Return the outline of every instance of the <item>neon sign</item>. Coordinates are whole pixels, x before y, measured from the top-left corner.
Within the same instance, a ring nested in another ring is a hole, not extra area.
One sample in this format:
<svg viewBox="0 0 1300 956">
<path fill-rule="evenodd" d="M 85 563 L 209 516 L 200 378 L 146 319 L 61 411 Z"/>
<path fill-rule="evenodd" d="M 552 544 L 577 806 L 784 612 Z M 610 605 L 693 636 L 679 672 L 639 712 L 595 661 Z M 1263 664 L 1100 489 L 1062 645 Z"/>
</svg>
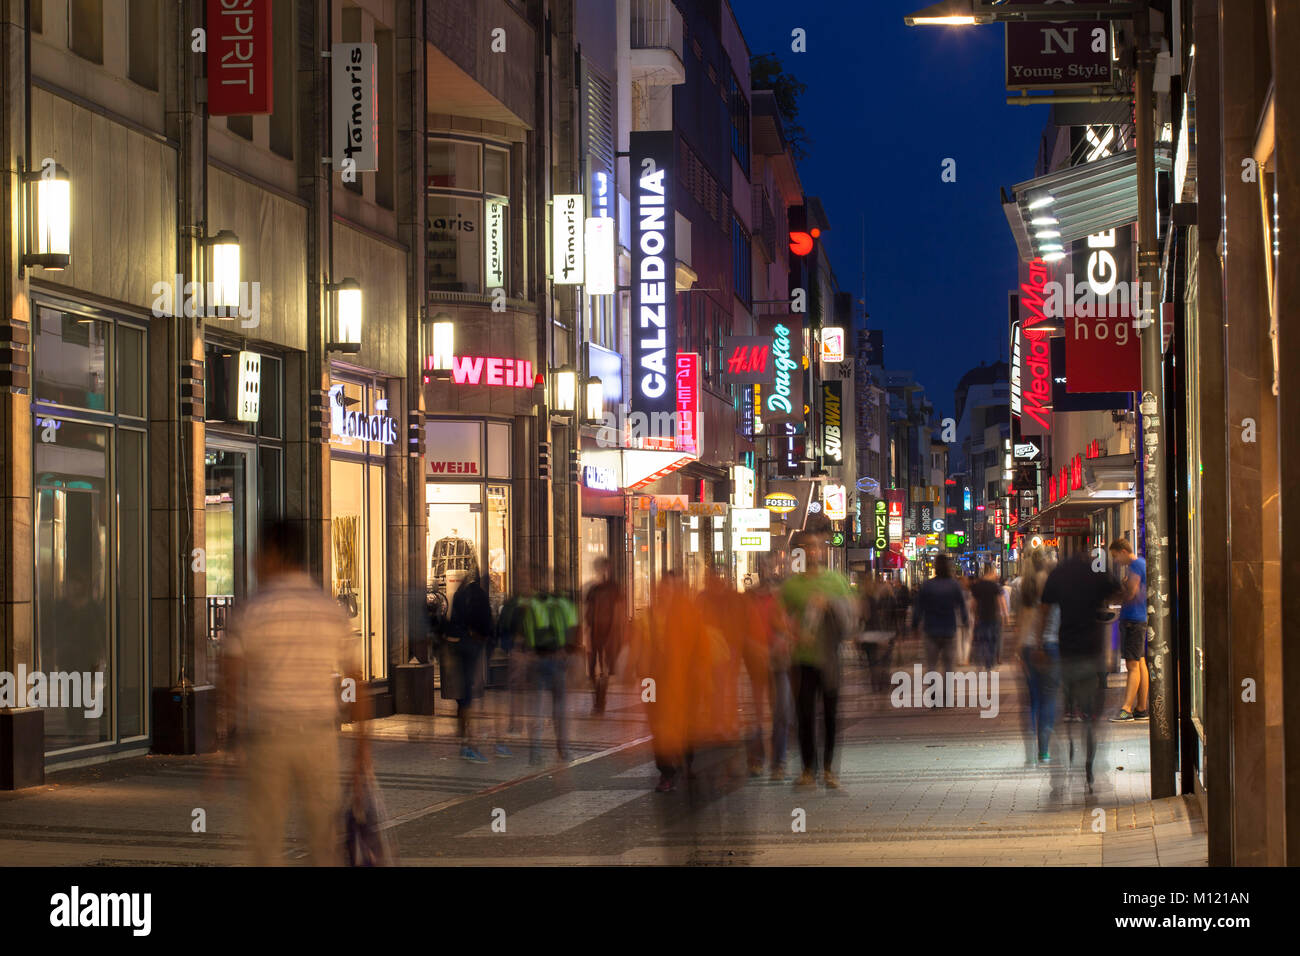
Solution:
<svg viewBox="0 0 1300 956">
<path fill-rule="evenodd" d="M 526 388 L 534 387 L 532 360 L 496 357 L 474 356 L 453 356 L 452 361 L 452 377 L 456 384 L 503 386 Z M 426 358 L 426 369 L 433 369 L 433 357 Z"/>
<path fill-rule="evenodd" d="M 675 350 L 675 261 L 674 210 L 670 197 L 672 184 L 669 173 L 675 152 L 674 134 L 670 131 L 639 131 L 631 134 L 631 164 L 636 183 L 633 193 L 633 343 L 632 358 L 633 404 L 636 410 L 647 412 L 670 412 L 675 410 L 675 401 L 668 388 L 668 377 Z"/>
<path fill-rule="evenodd" d="M 678 353 L 676 357 L 676 406 L 678 421 L 677 450 L 694 453 L 698 451 L 698 432 L 699 355 L 695 353 Z"/>
<path fill-rule="evenodd" d="M 784 325 L 779 323 L 774 327 L 776 336 L 773 347 L 775 357 L 776 379 L 774 390 L 767 398 L 767 408 L 771 411 L 782 412 L 786 414 L 792 414 L 792 406 L 790 398 L 791 386 L 790 372 L 795 369 L 796 364 L 791 358 L 791 349 L 790 330 Z"/>
<path fill-rule="evenodd" d="M 1040 258 L 1036 258 L 1028 265 L 1028 280 L 1021 283 L 1020 301 L 1023 313 L 1024 336 L 1028 341 L 1027 354 L 1022 352 L 1023 368 L 1028 371 L 1028 382 L 1020 380 L 1021 428 L 1024 434 L 1049 434 L 1051 429 L 1051 410 L 1052 382 L 1048 333 L 1035 327 L 1046 320 L 1043 291 L 1049 280 L 1049 271 L 1046 263 Z"/>
</svg>

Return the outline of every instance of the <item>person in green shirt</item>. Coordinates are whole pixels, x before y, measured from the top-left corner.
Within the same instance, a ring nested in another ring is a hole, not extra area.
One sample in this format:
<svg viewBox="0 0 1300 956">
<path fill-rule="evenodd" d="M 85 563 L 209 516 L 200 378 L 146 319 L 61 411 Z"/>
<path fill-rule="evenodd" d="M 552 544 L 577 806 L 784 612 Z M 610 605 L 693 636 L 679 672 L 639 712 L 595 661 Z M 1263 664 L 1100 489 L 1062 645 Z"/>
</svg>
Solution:
<svg viewBox="0 0 1300 956">
<path fill-rule="evenodd" d="M 540 593 L 526 599 L 523 627 L 524 641 L 532 657 L 533 686 L 537 695 L 537 706 L 531 734 L 530 763 L 540 763 L 540 730 L 544 717 L 545 699 L 549 692 L 555 729 L 557 752 L 561 761 L 567 762 L 569 758 L 566 729 L 566 672 L 568 655 L 573 646 L 578 620 L 573 602 L 560 593 Z"/>
<path fill-rule="evenodd" d="M 821 695 L 825 730 L 822 769 L 823 784 L 829 789 L 838 789 L 839 784 L 833 764 L 840 679 L 839 644 L 850 632 L 854 612 L 851 589 L 844 576 L 826 567 L 827 534 L 818 532 L 799 532 L 791 538 L 792 561 L 797 566 L 802 555 L 804 570 L 789 577 L 781 588 L 781 599 L 793 628 L 795 639 L 791 652 L 792 675 L 796 690 L 796 712 L 803 771 L 795 786 L 811 786 L 815 780 L 816 748 L 816 698 Z"/>
</svg>

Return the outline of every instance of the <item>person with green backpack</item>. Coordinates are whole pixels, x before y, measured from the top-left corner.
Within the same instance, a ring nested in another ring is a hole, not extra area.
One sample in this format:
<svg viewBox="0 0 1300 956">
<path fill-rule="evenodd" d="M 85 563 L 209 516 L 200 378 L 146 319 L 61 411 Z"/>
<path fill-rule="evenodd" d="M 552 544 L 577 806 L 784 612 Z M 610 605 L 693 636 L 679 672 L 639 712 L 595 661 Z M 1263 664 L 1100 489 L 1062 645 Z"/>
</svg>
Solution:
<svg viewBox="0 0 1300 956">
<path fill-rule="evenodd" d="M 540 593 L 523 600 L 523 632 L 525 644 L 532 659 L 533 688 L 537 695 L 537 705 L 533 722 L 530 764 L 540 763 L 540 734 L 546 695 L 550 694 L 558 755 L 562 762 L 569 759 L 566 731 L 566 674 L 568 655 L 578 623 L 576 608 L 571 600 L 559 593 Z"/>
</svg>

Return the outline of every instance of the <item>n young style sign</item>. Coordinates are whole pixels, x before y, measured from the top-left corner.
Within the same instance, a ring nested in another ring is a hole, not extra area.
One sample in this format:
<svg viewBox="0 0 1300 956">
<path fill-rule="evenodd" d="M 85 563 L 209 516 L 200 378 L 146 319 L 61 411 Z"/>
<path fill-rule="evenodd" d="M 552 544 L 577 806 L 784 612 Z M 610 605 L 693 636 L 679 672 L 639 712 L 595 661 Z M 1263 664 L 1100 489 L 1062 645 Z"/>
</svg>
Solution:
<svg viewBox="0 0 1300 956">
<path fill-rule="evenodd" d="M 674 172 L 674 135 L 672 131 L 643 131 L 630 134 L 630 155 L 632 175 L 632 299 L 631 410 L 649 414 L 676 412 L 675 391 L 672 384 L 675 373 L 676 343 Z"/>
<path fill-rule="evenodd" d="M 1104 20 L 1068 21 L 1069 6 L 1062 4 L 1062 21 L 1007 22 L 1006 27 L 1006 88 L 1014 90 L 1039 89 L 1065 89 L 1110 83 L 1112 69 L 1110 24 Z M 1009 0 L 1003 9 L 1012 12 L 1016 6 L 1038 5 L 1042 0 Z M 1070 4 L 1081 6 L 1105 6 L 1110 0 L 1066 0 Z"/>
</svg>

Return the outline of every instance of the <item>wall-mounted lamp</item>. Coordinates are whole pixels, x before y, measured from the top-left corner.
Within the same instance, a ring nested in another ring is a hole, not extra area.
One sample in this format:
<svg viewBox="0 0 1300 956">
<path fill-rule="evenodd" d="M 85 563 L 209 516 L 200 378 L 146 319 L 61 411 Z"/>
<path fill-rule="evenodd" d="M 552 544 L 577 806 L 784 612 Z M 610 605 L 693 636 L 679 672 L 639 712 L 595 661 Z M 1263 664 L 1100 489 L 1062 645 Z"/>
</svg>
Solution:
<svg viewBox="0 0 1300 956">
<path fill-rule="evenodd" d="M 577 373 L 572 367 L 567 365 L 555 371 L 554 375 L 555 385 L 555 392 L 553 410 L 560 413 L 572 414 L 576 409 Z"/>
<path fill-rule="evenodd" d="M 214 236 L 203 240 L 203 244 L 209 251 L 208 270 L 211 299 L 207 311 L 208 316 L 233 318 L 239 315 L 240 293 L 240 245 L 238 237 L 230 230 L 222 229 Z"/>
<path fill-rule="evenodd" d="M 584 425 L 600 425 L 604 420 L 604 392 L 602 379 L 592 375 L 585 381 Z"/>
<path fill-rule="evenodd" d="M 20 276 L 24 267 L 38 267 L 50 270 L 66 269 L 70 261 L 70 179 L 66 170 L 51 159 L 46 159 L 39 170 L 21 171 L 21 178 L 26 187 L 27 224 L 24 231 L 27 238 L 20 264 Z"/>
<path fill-rule="evenodd" d="M 451 317 L 445 313 L 439 313 L 434 316 L 430 325 L 430 337 L 428 357 L 428 367 L 432 378 L 443 380 L 451 378 L 454 349 L 454 335 L 455 327 Z"/>
<path fill-rule="evenodd" d="M 341 282 L 328 285 L 328 290 L 336 294 L 337 340 L 326 345 L 326 352 L 359 352 L 361 348 L 362 310 L 362 292 L 358 281 L 353 278 L 345 278 Z"/>
</svg>

